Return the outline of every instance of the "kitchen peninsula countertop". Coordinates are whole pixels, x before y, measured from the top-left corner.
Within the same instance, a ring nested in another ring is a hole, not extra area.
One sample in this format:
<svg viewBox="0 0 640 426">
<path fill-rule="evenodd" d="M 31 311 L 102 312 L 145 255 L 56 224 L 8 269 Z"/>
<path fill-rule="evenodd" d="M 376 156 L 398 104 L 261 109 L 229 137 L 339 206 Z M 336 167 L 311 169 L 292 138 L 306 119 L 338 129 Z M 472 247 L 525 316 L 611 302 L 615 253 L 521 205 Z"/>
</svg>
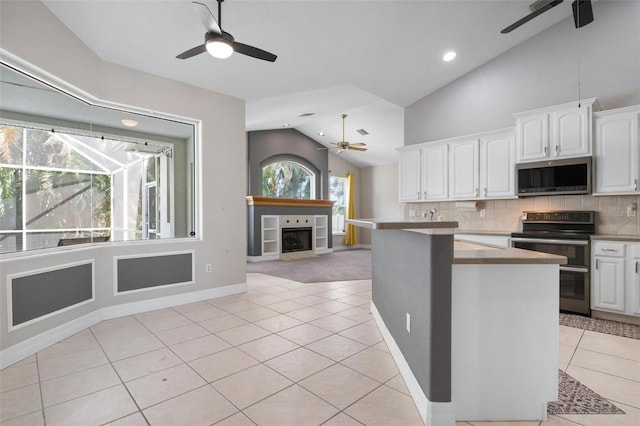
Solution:
<svg viewBox="0 0 640 426">
<path fill-rule="evenodd" d="M 404 229 L 408 230 L 421 229 L 451 229 L 452 234 L 454 229 L 458 227 L 458 222 L 452 221 L 436 221 L 416 220 L 394 219 L 388 219 L 368 218 L 366 219 L 347 219 L 346 222 L 355 226 L 371 229 Z"/>
<path fill-rule="evenodd" d="M 454 241 L 454 253 L 453 264 L 553 264 L 567 264 L 567 257 L 528 250 L 506 247 L 494 246 L 486 244 L 473 243 L 464 241 Z"/>
<path fill-rule="evenodd" d="M 463 241 L 454 241 L 454 253 L 453 264 L 567 264 L 567 257 L 514 248 L 495 246 L 487 244 L 474 243 Z M 379 230 L 391 229 L 411 231 L 421 233 L 433 233 L 439 231 L 452 231 L 458 226 L 458 222 L 392 219 L 373 219 L 347 219 L 347 223 L 363 228 Z M 470 231 L 462 231 L 461 233 L 477 233 Z"/>
</svg>

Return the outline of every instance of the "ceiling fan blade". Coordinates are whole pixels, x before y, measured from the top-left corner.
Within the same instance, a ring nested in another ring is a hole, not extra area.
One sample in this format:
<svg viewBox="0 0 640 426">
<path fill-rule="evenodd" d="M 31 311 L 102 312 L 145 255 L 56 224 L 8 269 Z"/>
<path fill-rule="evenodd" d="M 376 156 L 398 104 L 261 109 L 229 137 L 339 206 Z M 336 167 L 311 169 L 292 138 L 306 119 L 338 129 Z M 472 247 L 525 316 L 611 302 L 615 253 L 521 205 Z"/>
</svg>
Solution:
<svg viewBox="0 0 640 426">
<path fill-rule="evenodd" d="M 201 21 L 208 32 L 214 32 L 222 35 L 222 31 L 220 27 L 213 14 L 206 4 L 201 2 L 193 1 L 192 3 L 196 8 L 199 15 Z"/>
<path fill-rule="evenodd" d="M 267 61 L 274 62 L 277 58 L 277 56 L 271 53 L 261 49 L 246 44 L 235 42 L 233 46 L 235 51 L 242 54 L 259 59 Z"/>
<path fill-rule="evenodd" d="M 500 32 L 503 34 L 509 33 L 522 25 L 543 13 L 558 5 L 564 1 L 562 0 L 551 0 L 548 4 L 534 11 L 528 15 L 505 28 Z"/>
<path fill-rule="evenodd" d="M 594 21 L 593 11 L 592 9 L 591 0 L 574 0 L 572 4 L 572 8 L 574 20 L 575 28 L 580 28 Z"/>
<path fill-rule="evenodd" d="M 356 151 L 367 151 L 367 148 L 359 147 L 351 145 L 348 148 L 348 149 Z"/>
<path fill-rule="evenodd" d="M 206 50 L 206 45 L 202 44 L 204 45 L 197 46 L 182 53 L 176 56 L 176 58 L 181 59 L 187 59 L 197 55 L 205 52 Z"/>
<path fill-rule="evenodd" d="M 351 143 L 350 146 L 366 146 L 366 143 Z"/>
</svg>

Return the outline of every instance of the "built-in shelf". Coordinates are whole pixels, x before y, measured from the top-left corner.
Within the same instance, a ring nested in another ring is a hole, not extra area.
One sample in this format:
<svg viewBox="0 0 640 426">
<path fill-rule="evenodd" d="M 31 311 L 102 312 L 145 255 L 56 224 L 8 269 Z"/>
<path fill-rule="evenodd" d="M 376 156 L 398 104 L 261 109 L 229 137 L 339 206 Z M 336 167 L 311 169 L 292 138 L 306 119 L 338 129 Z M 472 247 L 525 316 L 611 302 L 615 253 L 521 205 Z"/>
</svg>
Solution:
<svg viewBox="0 0 640 426">
<path fill-rule="evenodd" d="M 330 252 L 328 245 L 328 216 L 324 215 L 314 215 L 314 252 L 317 254 L 321 254 L 325 253 Z"/>
<path fill-rule="evenodd" d="M 264 215 L 261 217 L 262 231 L 262 252 L 263 256 L 273 256 L 275 260 L 279 257 L 280 251 L 279 219 L 279 216 L 275 215 Z"/>
</svg>

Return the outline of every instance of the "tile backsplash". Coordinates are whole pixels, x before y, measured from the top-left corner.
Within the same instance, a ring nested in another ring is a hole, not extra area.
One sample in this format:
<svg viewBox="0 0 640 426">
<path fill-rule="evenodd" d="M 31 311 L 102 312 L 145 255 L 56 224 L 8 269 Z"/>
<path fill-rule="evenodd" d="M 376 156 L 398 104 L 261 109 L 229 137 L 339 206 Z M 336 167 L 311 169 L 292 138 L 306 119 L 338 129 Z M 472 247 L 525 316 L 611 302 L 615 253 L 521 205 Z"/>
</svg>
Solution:
<svg viewBox="0 0 640 426">
<path fill-rule="evenodd" d="M 458 221 L 460 230 L 475 231 L 489 231 L 516 232 L 522 230 L 521 217 L 522 211 L 569 210 L 592 210 L 597 212 L 596 219 L 596 230 L 597 234 L 640 236 L 640 215 L 637 210 L 640 203 L 640 196 L 609 196 L 570 195 L 566 196 L 544 196 L 502 200 L 477 201 L 477 210 L 459 208 L 460 204 L 470 204 L 462 201 L 457 207 L 454 201 L 424 203 L 405 203 L 405 218 L 427 217 L 431 209 L 437 209 L 436 216 L 441 216 L 443 220 L 449 220 Z M 484 218 L 480 215 L 484 209 Z"/>
</svg>

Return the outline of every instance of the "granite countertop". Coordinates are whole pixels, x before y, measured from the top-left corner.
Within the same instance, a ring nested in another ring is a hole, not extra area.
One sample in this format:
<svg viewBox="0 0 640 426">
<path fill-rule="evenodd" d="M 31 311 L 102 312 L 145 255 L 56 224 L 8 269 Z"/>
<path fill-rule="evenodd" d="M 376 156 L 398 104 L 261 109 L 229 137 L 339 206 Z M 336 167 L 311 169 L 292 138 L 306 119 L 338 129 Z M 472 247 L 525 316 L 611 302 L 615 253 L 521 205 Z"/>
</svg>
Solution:
<svg viewBox="0 0 640 426">
<path fill-rule="evenodd" d="M 614 235 L 600 234 L 596 234 L 591 236 L 591 240 L 602 240 L 617 241 L 640 242 L 640 236 L 636 235 Z"/>
<path fill-rule="evenodd" d="M 454 241 L 454 255 L 453 264 L 556 264 L 567 264 L 567 258 L 563 256 L 559 256 L 550 254 L 514 248 L 496 246 L 485 244 L 474 243 L 463 241 Z"/>
<path fill-rule="evenodd" d="M 453 233 L 453 229 L 458 227 L 458 222 L 452 221 L 431 221 L 423 220 L 389 219 L 368 218 L 364 219 L 347 219 L 346 222 L 355 226 L 371 229 L 406 229 L 408 230 L 421 229 L 425 230 L 430 229 L 451 229 L 451 233 Z"/>
</svg>

